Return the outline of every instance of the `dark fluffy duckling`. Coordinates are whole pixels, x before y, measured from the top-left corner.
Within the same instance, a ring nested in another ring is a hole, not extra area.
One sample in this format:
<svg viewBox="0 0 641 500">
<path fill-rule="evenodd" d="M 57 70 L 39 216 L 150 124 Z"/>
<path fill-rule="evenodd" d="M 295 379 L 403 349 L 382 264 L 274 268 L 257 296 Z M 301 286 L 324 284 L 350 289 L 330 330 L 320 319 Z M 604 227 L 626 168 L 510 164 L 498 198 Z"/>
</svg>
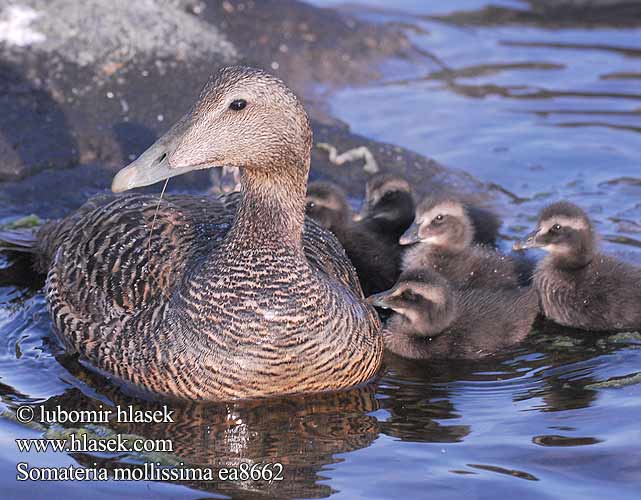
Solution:
<svg viewBox="0 0 641 500">
<path fill-rule="evenodd" d="M 389 243 L 397 246 L 400 254 L 398 243 L 400 236 L 404 233 L 414 220 L 415 205 L 410 184 L 407 180 L 400 176 L 392 174 L 379 174 L 370 178 L 366 185 L 365 200 L 359 218 L 363 225 Z"/>
<path fill-rule="evenodd" d="M 461 359 L 476 359 L 499 352 L 524 340 L 530 331 L 538 312 L 538 303 L 535 291 L 530 288 L 524 289 L 504 290 L 454 289 L 443 276 L 430 269 L 413 269 L 403 273 L 392 289 L 372 296 L 367 299 L 375 306 L 393 310 L 384 329 L 385 348 L 398 355 L 414 359 L 456 358 Z"/>
<path fill-rule="evenodd" d="M 517 287 L 519 283 L 518 274 L 513 260 L 485 247 L 473 244 L 474 230 L 472 222 L 463 203 L 456 199 L 448 197 L 435 197 L 426 199 L 417 206 L 415 223 L 400 237 L 400 243 L 407 246 L 402 259 L 402 270 L 416 268 L 431 268 L 441 274 L 456 287 L 485 288 L 496 289 Z"/>
<path fill-rule="evenodd" d="M 367 183 L 366 188 L 365 203 L 360 215 L 361 219 L 366 222 L 371 230 L 386 238 L 393 238 L 397 242 L 400 237 L 414 221 L 415 211 L 415 203 L 410 183 L 404 178 L 398 175 L 386 173 L 373 176 Z M 501 225 L 500 219 L 491 210 L 469 203 L 463 203 L 474 228 L 474 243 L 491 247 L 495 247 Z"/>
<path fill-rule="evenodd" d="M 383 345 L 378 315 L 365 301 L 355 272 L 335 237 L 305 215 L 305 197 L 313 136 L 303 104 L 282 81 L 256 68 L 233 67 L 220 70 L 206 85 L 192 110 L 127 168 L 116 174 L 111 189 L 118 193 L 199 169 L 226 165 L 240 168 L 241 193 L 217 198 L 181 195 L 163 198 L 137 194 L 103 196 L 92 199 L 72 215 L 44 226 L 32 242 L 33 252 L 47 274 L 46 297 L 57 335 L 67 348 L 78 353 L 84 363 L 134 391 L 194 400 L 227 400 L 342 389 L 364 383 L 376 374 L 382 361 Z"/>
<path fill-rule="evenodd" d="M 399 273 L 400 255 L 396 248 L 397 244 L 384 241 L 361 223 L 353 220 L 353 214 L 343 190 L 335 184 L 323 182 L 313 182 L 308 187 L 306 201 L 306 214 L 334 234 L 343 246 L 347 255 L 356 269 L 361 285 L 366 296 L 372 293 L 387 289 L 393 285 Z"/>
<path fill-rule="evenodd" d="M 463 205 L 467 214 L 471 221 L 474 229 L 474 234 L 473 243 L 492 248 L 496 247 L 497 239 L 499 235 L 499 230 L 502 224 L 500 218 L 492 211 L 482 207 L 469 203 L 464 203 Z"/>
<path fill-rule="evenodd" d="M 542 310 L 546 317 L 562 325 L 589 331 L 641 330 L 641 268 L 598 252 L 597 236 L 588 215 L 576 205 L 565 202 L 558 202 L 548 206 L 540 213 L 537 228 L 521 242 L 515 244 L 515 249 L 541 248 L 549 253 L 537 266 L 534 277 L 534 286 L 539 294 Z"/>
</svg>

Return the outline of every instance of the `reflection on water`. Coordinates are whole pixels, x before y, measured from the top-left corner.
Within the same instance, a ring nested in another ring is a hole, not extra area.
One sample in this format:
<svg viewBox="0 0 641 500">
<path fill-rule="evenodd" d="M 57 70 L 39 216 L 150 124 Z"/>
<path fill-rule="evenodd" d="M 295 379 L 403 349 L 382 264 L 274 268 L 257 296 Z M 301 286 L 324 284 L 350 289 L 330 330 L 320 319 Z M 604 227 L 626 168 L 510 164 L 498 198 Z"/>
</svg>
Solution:
<svg viewBox="0 0 641 500">
<path fill-rule="evenodd" d="M 212 494 L 242 498 L 383 498 L 512 497 L 541 498 L 638 497 L 641 429 L 637 423 L 641 407 L 641 334 L 587 335 L 541 323 L 529 342 L 496 358 L 474 363 L 420 363 L 387 356 L 383 377 L 372 385 L 340 393 L 218 405 L 170 403 L 176 418 L 173 424 L 109 424 L 110 430 L 152 439 L 171 438 L 176 448 L 170 460 L 219 468 L 245 463 L 284 463 L 284 482 L 221 482 L 183 485 L 201 491 L 191 498 Z M 442 2 L 397 2 L 392 11 L 384 0 L 363 0 L 350 10 L 373 20 L 401 25 L 426 54 L 424 65 L 390 62 L 384 81 L 341 92 L 331 99 L 336 114 L 359 132 L 418 150 L 452 167 L 469 170 L 497 193 L 497 207 L 506 218 L 505 236 L 512 239 L 530 227 L 536 211 L 548 201 L 567 196 L 585 206 L 596 220 L 607 249 L 641 263 L 641 89 L 641 17 L 638 2 L 530 1 L 496 0 L 492 6 L 480 0 L 461 0 L 455 9 Z M 68 410 L 132 404 L 142 409 L 159 405 L 126 398 L 100 377 L 85 371 L 75 359 L 62 355 L 50 339 L 50 324 L 39 285 L 24 280 L 26 268 L 4 263 L 0 273 L 0 410 L 6 411 L 0 430 L 14 437 L 16 424 L 8 419 L 18 404 L 60 405 Z M 145 457 L 105 453 L 72 455 L 76 464 L 138 467 Z M 157 490 L 110 484 L 102 489 L 116 497 L 155 497 Z M 0 459 L 10 469 L 0 481 L 13 481 L 18 455 L 9 439 Z M 68 497 L 86 498 L 86 493 L 68 493 Z"/>
<path fill-rule="evenodd" d="M 140 436 L 149 439 L 171 439 L 174 446 L 172 455 L 166 458 L 159 454 L 145 456 L 148 461 L 165 460 L 175 464 L 179 460 L 190 466 L 206 466 L 214 470 L 238 466 L 242 463 L 253 464 L 283 464 L 283 481 L 216 482 L 209 484 L 189 484 L 202 489 L 230 494 L 259 492 L 272 494 L 277 498 L 307 497 L 312 498 L 328 496 L 333 490 L 329 485 L 319 483 L 323 467 L 339 462 L 335 455 L 368 447 L 379 434 L 379 423 L 370 413 L 377 409 L 374 387 L 370 386 L 339 393 L 271 400 L 264 402 L 248 402 L 224 404 L 188 404 L 173 402 L 168 404 L 173 411 L 173 423 L 111 423 L 110 428 L 119 434 Z M 45 406 L 52 409 L 59 405 L 67 411 L 76 410 L 99 409 L 98 401 L 73 388 L 44 402 Z M 161 410 L 161 404 L 129 399 L 103 383 L 100 393 L 110 401 L 112 407 L 132 405 L 139 410 Z M 99 459 L 105 467 L 122 465 L 122 456 L 115 455 L 105 459 L 104 454 L 76 454 L 75 459 L 90 466 Z M 77 365 L 67 364 L 80 378 L 89 376 Z M 100 380 L 92 380 L 92 387 L 101 387 Z"/>
</svg>

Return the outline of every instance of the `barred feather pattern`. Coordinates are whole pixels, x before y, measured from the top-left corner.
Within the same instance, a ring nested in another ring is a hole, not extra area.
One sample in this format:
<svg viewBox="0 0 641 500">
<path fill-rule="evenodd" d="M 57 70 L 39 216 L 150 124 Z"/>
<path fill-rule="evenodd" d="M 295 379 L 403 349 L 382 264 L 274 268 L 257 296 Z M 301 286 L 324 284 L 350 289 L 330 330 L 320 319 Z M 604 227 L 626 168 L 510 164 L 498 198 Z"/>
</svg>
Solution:
<svg viewBox="0 0 641 500">
<path fill-rule="evenodd" d="M 218 199 L 195 196 L 168 196 L 161 202 L 152 235 L 150 231 L 158 202 L 156 197 L 136 194 L 123 196 L 104 195 L 92 199 L 68 218 L 45 225 L 38 235 L 39 267 L 48 270 L 46 285 L 47 302 L 58 338 L 70 350 L 78 352 L 86 364 L 126 386 L 146 392 L 193 400 L 224 400 L 342 389 L 365 382 L 376 374 L 382 359 L 383 346 L 378 316 L 366 305 L 354 270 L 334 236 L 310 220 L 305 222 L 302 251 L 271 241 L 243 246 L 224 238 L 234 222 L 239 194 Z"/>
</svg>

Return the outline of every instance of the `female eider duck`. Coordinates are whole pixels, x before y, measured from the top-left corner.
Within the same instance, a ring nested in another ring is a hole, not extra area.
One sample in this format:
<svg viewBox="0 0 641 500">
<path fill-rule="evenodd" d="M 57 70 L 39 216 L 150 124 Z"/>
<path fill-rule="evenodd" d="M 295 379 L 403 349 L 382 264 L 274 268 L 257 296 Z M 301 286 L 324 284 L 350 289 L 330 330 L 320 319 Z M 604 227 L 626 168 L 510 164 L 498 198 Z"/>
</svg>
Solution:
<svg viewBox="0 0 641 500">
<path fill-rule="evenodd" d="M 306 112 L 296 96 L 279 80 L 263 71 L 244 67 L 224 68 L 206 84 L 197 103 L 181 121 L 113 179 L 114 193 L 152 184 L 193 170 L 226 165 L 241 168 L 242 193 L 218 199 L 194 196 L 168 196 L 161 202 L 148 249 L 151 228 L 158 199 L 147 195 L 104 196 L 91 200 L 71 216 L 41 228 L 33 245 L 42 269 L 47 270 L 46 297 L 58 336 L 69 349 L 76 351 L 87 364 L 132 389 L 174 397 L 201 400 L 224 400 L 342 389 L 365 382 L 376 374 L 382 359 L 383 345 L 377 313 L 365 302 L 354 271 L 337 239 L 305 216 L 305 195 L 312 135 Z"/>
<path fill-rule="evenodd" d="M 474 227 L 465 207 L 459 200 L 449 197 L 432 197 L 424 200 L 417 206 L 415 222 L 400 238 L 400 243 L 408 246 L 403 256 L 402 269 L 407 270 L 415 268 L 430 268 L 441 274 L 457 288 L 465 287 L 498 289 L 503 288 L 514 288 L 520 286 L 514 261 L 491 249 L 478 245 L 473 245 Z"/>
<path fill-rule="evenodd" d="M 400 253 L 396 250 L 397 244 L 380 238 L 360 221 L 354 221 L 352 210 L 342 189 L 333 183 L 323 182 L 314 182 L 309 184 L 307 191 L 306 214 L 334 234 L 343 246 L 347 255 L 355 268 L 364 292 L 366 296 L 376 292 L 388 289 L 394 284 L 400 272 Z"/>
<path fill-rule="evenodd" d="M 522 241 L 515 244 L 515 250 L 530 248 L 541 248 L 549 253 L 537 266 L 534 276 L 534 286 L 538 292 L 543 314 L 548 318 L 561 325 L 589 331 L 606 331 L 641 330 L 641 268 L 615 259 L 599 252 L 596 235 L 591 221 L 582 209 L 571 203 L 559 202 L 547 206 L 540 214 L 537 228 Z"/>
<path fill-rule="evenodd" d="M 400 356 L 413 359 L 477 359 L 490 355 L 517 344 L 526 338 L 539 311 L 536 293 L 532 288 L 507 290 L 454 289 L 443 276 L 430 269 L 413 269 L 403 273 L 392 289 L 369 297 L 368 301 L 373 305 L 393 311 L 384 329 L 385 346 L 388 350 Z"/>
</svg>

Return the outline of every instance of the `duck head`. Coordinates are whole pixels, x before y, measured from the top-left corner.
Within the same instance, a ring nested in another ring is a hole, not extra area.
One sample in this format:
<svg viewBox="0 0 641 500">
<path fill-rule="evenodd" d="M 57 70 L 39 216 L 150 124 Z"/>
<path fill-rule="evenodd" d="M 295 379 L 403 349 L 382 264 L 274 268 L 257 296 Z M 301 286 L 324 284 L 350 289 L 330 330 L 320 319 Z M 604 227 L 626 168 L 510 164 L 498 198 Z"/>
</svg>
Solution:
<svg viewBox="0 0 641 500">
<path fill-rule="evenodd" d="M 375 221 L 389 231 L 397 231 L 401 233 L 407 229 L 413 221 L 415 208 L 411 186 L 407 180 L 397 175 L 389 174 L 379 174 L 374 176 L 367 182 L 366 187 L 365 204 L 358 218 L 364 220 L 368 219 Z"/>
<path fill-rule="evenodd" d="M 571 266 L 575 265 L 579 266 L 587 264 L 593 257 L 596 247 L 596 239 L 591 222 L 586 213 L 576 205 L 566 202 L 557 202 L 543 209 L 539 215 L 537 228 L 520 241 L 513 245 L 514 250 L 522 250 L 532 248 L 540 248 L 550 253 L 552 257 L 559 263 L 564 263 Z"/>
<path fill-rule="evenodd" d="M 401 237 L 399 241 L 400 245 L 409 245 L 417 243 L 424 243 L 454 251 L 458 251 L 471 245 L 474 235 L 474 230 L 470 219 L 461 201 L 449 198 L 429 198 L 424 200 L 417 206 L 415 219 L 413 223 Z"/>
<path fill-rule="evenodd" d="M 368 302 L 376 307 L 393 310 L 395 322 L 401 322 L 394 325 L 405 333 L 416 336 L 432 336 L 437 335 L 447 328 L 455 319 L 457 308 L 457 301 L 455 293 L 444 278 L 434 271 L 427 269 L 413 269 L 403 273 L 392 289 L 367 297 Z"/>
<path fill-rule="evenodd" d="M 351 217 L 351 209 L 347 201 L 345 193 L 335 184 L 320 182 L 313 182 L 308 185 L 306 199 L 306 215 L 312 218 L 325 228 L 330 230 L 334 230 L 348 223 Z"/>
<path fill-rule="evenodd" d="M 112 191 L 119 192 L 152 184 L 190 171 L 214 167 L 231 166 L 250 171 L 255 175 L 270 174 L 285 175 L 273 170 L 291 165 L 289 174 L 306 177 L 309 169 L 311 145 L 311 131 L 307 115 L 301 103 L 282 81 L 261 70 L 247 67 L 226 67 L 210 78 L 191 110 L 137 159 L 118 173 L 112 182 Z"/>
</svg>

